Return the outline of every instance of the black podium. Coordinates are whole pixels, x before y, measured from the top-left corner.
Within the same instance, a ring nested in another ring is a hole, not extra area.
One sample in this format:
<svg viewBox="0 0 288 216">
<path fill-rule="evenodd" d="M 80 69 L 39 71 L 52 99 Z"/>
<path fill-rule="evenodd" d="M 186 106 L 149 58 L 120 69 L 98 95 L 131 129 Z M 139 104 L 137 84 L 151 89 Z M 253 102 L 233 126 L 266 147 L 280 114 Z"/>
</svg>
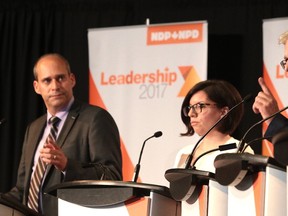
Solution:
<svg viewBox="0 0 288 216">
<path fill-rule="evenodd" d="M 26 206 L 12 198 L 4 194 L 0 194 L 0 216 L 40 216 L 38 213 L 32 210 Z"/>
<path fill-rule="evenodd" d="M 178 201 L 186 201 L 189 199 L 197 199 L 199 195 L 199 191 L 202 185 L 207 185 L 210 179 L 214 179 L 214 174 L 206 171 L 197 170 L 193 169 L 175 168 L 174 169 L 170 169 L 165 172 L 165 177 L 169 182 L 170 184 L 169 189 L 170 187 L 170 192 L 173 198 Z"/>
<path fill-rule="evenodd" d="M 227 187 L 221 185 L 215 181 L 214 174 L 210 172 L 206 171 L 198 170 L 194 169 L 174 168 L 176 169 L 170 169 L 165 172 L 165 177 L 170 183 L 170 192 L 172 196 L 175 200 L 182 201 L 181 206 L 181 211 L 183 215 L 189 215 L 222 216 L 227 215 L 227 203 L 228 195 Z"/>
<path fill-rule="evenodd" d="M 228 215 L 239 216 L 245 215 L 254 216 L 262 215 L 265 216 L 287 216 L 286 189 L 287 185 L 286 180 L 286 167 L 279 163 L 273 158 L 261 155 L 255 155 L 247 153 L 226 153 L 219 155 L 215 158 L 214 165 L 216 169 L 215 178 L 217 182 L 228 187 Z"/>
<path fill-rule="evenodd" d="M 104 181 L 84 180 L 80 181 L 66 182 L 55 186 L 49 189 L 48 193 L 44 194 L 45 204 L 44 208 L 45 216 L 62 216 L 67 215 L 71 216 L 76 215 L 102 215 L 133 216 L 135 215 L 140 216 L 144 215 L 159 216 L 170 216 L 180 215 L 180 207 L 179 202 L 175 201 L 170 195 L 169 189 L 166 187 L 157 185 L 131 182 L 115 181 Z"/>
</svg>

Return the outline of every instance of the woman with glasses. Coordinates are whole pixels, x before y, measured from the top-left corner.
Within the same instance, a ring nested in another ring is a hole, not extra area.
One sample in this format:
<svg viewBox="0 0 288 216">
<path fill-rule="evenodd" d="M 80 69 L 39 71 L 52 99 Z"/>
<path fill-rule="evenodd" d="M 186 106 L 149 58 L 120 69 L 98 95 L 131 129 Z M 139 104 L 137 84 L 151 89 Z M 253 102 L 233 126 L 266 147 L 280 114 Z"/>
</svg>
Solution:
<svg viewBox="0 0 288 216">
<path fill-rule="evenodd" d="M 219 151 L 212 151 L 220 146 L 227 144 L 239 144 L 240 141 L 231 136 L 241 121 L 243 115 L 244 105 L 239 106 L 233 110 L 224 118 L 228 111 L 237 104 L 242 101 L 242 97 L 236 88 L 228 82 L 223 80 L 207 80 L 198 83 L 192 87 L 185 97 L 182 104 L 181 115 L 182 121 L 186 127 L 186 131 L 180 135 L 185 136 L 193 136 L 195 133 L 201 137 L 220 119 L 223 118 L 214 129 L 211 130 L 202 140 L 196 148 L 190 165 L 199 170 L 209 171 L 210 172 L 215 173 L 214 160 L 217 155 L 223 153 Z M 185 147 L 179 151 L 176 157 L 176 162 L 175 166 L 179 168 L 187 167 L 185 163 L 188 156 L 194 147 L 195 143 Z M 236 152 L 237 148 L 230 150 L 224 151 L 224 153 L 231 152 Z M 249 146 L 246 151 L 253 153 L 253 151 Z M 200 157 L 199 156 L 208 151 L 212 152 Z"/>
</svg>

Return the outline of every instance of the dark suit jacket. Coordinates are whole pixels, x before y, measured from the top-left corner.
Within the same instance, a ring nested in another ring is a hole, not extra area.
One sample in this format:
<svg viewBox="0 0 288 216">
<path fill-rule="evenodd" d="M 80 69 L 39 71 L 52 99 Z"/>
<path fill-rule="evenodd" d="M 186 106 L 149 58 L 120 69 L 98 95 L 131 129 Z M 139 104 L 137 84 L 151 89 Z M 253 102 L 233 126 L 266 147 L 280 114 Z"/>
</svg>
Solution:
<svg viewBox="0 0 288 216">
<path fill-rule="evenodd" d="M 88 105 L 75 100 L 71 108 L 61 131 L 56 142 L 62 149 L 68 159 L 67 169 L 66 167 L 65 175 L 53 166 L 48 166 L 47 173 L 43 183 L 43 193 L 51 187 L 64 181 L 81 180 L 97 180 L 101 179 L 110 180 L 122 180 L 122 159 L 121 155 L 119 131 L 115 122 L 111 115 L 105 110 L 99 107 Z M 30 180 L 35 152 L 38 144 L 42 136 L 46 123 L 47 116 L 43 115 L 28 126 L 26 131 L 21 158 L 18 170 L 18 174 L 16 186 L 7 193 L 27 205 L 27 200 Z"/>
<path fill-rule="evenodd" d="M 288 147 L 287 143 L 288 133 L 288 119 L 282 115 L 278 113 L 274 118 L 269 125 L 264 136 L 267 137 L 273 137 L 273 138 L 269 140 L 274 144 L 274 148 L 273 155 L 276 160 L 286 166 L 288 165 Z"/>
<path fill-rule="evenodd" d="M 285 129 L 288 129 L 288 119 L 282 115 L 281 114 L 277 114 L 279 115 L 276 115 L 269 125 L 266 131 L 264 136 L 267 137 L 271 137 L 275 135 L 281 131 Z"/>
</svg>

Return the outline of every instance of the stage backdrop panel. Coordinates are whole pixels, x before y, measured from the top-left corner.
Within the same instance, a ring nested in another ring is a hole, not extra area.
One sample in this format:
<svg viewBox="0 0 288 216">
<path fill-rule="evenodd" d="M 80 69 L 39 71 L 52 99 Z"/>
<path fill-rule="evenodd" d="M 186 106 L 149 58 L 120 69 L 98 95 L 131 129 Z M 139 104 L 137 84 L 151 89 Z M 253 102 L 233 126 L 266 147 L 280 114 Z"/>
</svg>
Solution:
<svg viewBox="0 0 288 216">
<path fill-rule="evenodd" d="M 177 151 L 184 146 L 196 142 L 199 137 L 180 137 L 180 133 L 186 131 L 180 116 L 181 104 L 188 90 L 196 83 L 207 78 L 207 24 L 204 20 L 197 22 L 192 22 L 150 25 L 88 29 L 90 79 L 89 84 L 90 94 L 89 99 L 91 104 L 95 104 L 105 108 L 112 114 L 116 121 L 120 131 L 123 160 L 123 168 L 124 180 L 128 181 L 133 180 L 134 167 L 137 163 L 142 145 L 145 139 L 151 136 L 158 131 L 162 131 L 163 135 L 158 138 L 153 138 L 146 142 L 141 161 L 141 167 L 138 181 L 148 183 L 164 185 L 169 185 L 164 176 L 165 171 L 173 166 Z"/>
<path fill-rule="evenodd" d="M 263 53 L 264 57 L 263 74 L 264 79 L 268 86 L 271 91 L 276 98 L 280 109 L 281 109 L 288 105 L 287 88 L 287 75 L 281 67 L 279 63 L 284 57 L 284 46 L 278 43 L 279 36 L 284 32 L 288 30 L 288 18 L 278 18 L 274 19 L 267 19 L 263 21 Z M 273 156 L 273 145 L 267 141 L 263 141 L 263 155 Z M 265 132 L 267 126 L 264 121 L 263 132 Z M 282 112 L 287 118 L 287 111 Z"/>
</svg>

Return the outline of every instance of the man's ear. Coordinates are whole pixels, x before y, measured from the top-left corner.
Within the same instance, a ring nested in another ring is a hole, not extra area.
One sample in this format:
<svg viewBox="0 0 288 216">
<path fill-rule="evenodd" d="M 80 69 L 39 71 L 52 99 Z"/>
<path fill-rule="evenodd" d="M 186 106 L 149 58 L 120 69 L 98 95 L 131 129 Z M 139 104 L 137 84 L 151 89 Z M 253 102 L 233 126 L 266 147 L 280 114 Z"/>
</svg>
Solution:
<svg viewBox="0 0 288 216">
<path fill-rule="evenodd" d="M 70 79 L 72 83 L 73 88 L 76 84 L 76 78 L 74 74 L 75 73 L 71 73 L 69 79 L 70 77 Z"/>
<path fill-rule="evenodd" d="M 33 81 L 34 91 L 38 94 L 40 94 L 39 87 L 39 83 L 35 80 Z"/>
</svg>

